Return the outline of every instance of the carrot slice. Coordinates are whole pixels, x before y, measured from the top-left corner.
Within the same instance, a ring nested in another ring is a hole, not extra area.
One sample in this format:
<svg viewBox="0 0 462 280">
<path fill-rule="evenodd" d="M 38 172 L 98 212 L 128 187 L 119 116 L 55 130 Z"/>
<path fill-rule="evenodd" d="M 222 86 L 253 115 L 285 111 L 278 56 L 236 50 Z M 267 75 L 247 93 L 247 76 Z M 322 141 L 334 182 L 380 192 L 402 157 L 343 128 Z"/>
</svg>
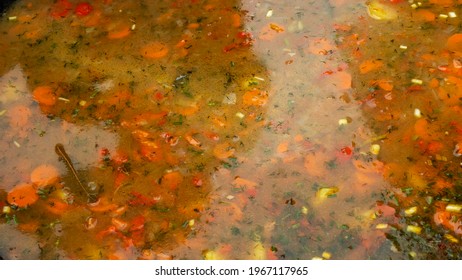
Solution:
<svg viewBox="0 0 462 280">
<path fill-rule="evenodd" d="M 24 183 L 26 184 L 21 184 L 16 186 L 9 192 L 7 196 L 7 200 L 9 204 L 18 206 L 19 207 L 26 207 L 35 203 L 39 198 L 39 197 L 36 192 L 36 186 L 32 184 L 30 184 Z"/>
<path fill-rule="evenodd" d="M 266 104 L 268 100 L 268 95 L 266 92 L 257 89 L 250 91 L 246 92 L 243 96 L 243 102 L 245 105 L 252 106 L 262 106 Z"/>
<path fill-rule="evenodd" d="M 57 98 L 52 89 L 50 86 L 39 86 L 33 90 L 33 97 L 39 104 L 48 106 L 52 106 L 56 103 L 57 99 Z"/>
<path fill-rule="evenodd" d="M 447 41 L 447 43 L 446 45 L 449 50 L 454 51 L 462 51 L 462 33 L 452 35 Z"/>
<path fill-rule="evenodd" d="M 154 59 L 159 59 L 164 57 L 168 54 L 169 50 L 167 46 L 163 43 L 159 42 L 152 42 L 148 44 L 141 48 L 141 55 L 144 57 Z"/>
<path fill-rule="evenodd" d="M 59 177 L 59 173 L 57 169 L 57 168 L 52 165 L 47 164 L 43 164 L 35 168 L 32 172 L 30 176 L 31 178 L 31 182 L 38 186 L 38 187 L 42 187 L 56 183 Z"/>
<path fill-rule="evenodd" d="M 60 215 L 67 211 L 70 207 L 69 204 L 66 203 L 59 199 L 53 198 L 49 198 L 46 203 L 46 209 L 50 212 L 56 215 Z"/>
</svg>

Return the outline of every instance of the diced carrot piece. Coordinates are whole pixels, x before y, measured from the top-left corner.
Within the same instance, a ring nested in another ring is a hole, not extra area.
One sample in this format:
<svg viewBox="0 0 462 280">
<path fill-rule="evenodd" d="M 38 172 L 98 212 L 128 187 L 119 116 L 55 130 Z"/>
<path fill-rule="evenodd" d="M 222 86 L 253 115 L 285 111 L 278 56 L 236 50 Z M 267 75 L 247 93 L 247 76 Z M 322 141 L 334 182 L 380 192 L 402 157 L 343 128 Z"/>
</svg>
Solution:
<svg viewBox="0 0 462 280">
<path fill-rule="evenodd" d="M 33 233 L 35 233 L 39 227 L 40 225 L 38 221 L 31 221 L 33 222 L 23 223 L 18 224 L 18 229 L 24 232 Z"/>
<path fill-rule="evenodd" d="M 48 106 L 52 106 L 56 103 L 57 99 L 57 97 L 50 86 L 39 86 L 33 90 L 33 97 L 39 104 Z"/>
<path fill-rule="evenodd" d="M 286 142 L 283 142 L 278 145 L 277 150 L 278 153 L 284 153 L 288 151 L 289 144 L 286 140 Z"/>
<path fill-rule="evenodd" d="M 164 43 L 158 42 L 152 42 L 148 44 L 141 48 L 141 55 L 144 57 L 154 59 L 159 59 L 164 57 L 168 54 L 169 50 L 169 49 Z"/>
<path fill-rule="evenodd" d="M 36 187 L 35 185 L 25 183 L 27 184 L 21 184 L 16 186 L 9 192 L 7 196 L 7 200 L 9 204 L 18 206 L 19 207 L 26 207 L 35 203 L 39 198 Z"/>
<path fill-rule="evenodd" d="M 261 106 L 265 105 L 268 99 L 268 95 L 266 92 L 256 89 L 251 91 L 247 91 L 243 96 L 243 101 L 244 105 L 253 106 Z"/>
<path fill-rule="evenodd" d="M 106 36 L 110 39 L 120 39 L 128 36 L 131 32 L 131 30 L 129 26 L 121 26 L 121 27 L 114 30 L 109 31 L 108 35 Z"/>
<path fill-rule="evenodd" d="M 180 172 L 174 171 L 176 172 L 170 172 L 163 175 L 161 182 L 161 186 L 166 187 L 173 190 L 177 188 L 182 182 L 183 181 L 183 177 Z"/>
<path fill-rule="evenodd" d="M 58 181 L 59 175 L 57 168 L 52 165 L 48 164 L 44 164 L 35 168 L 32 172 L 30 176 L 31 178 L 31 182 L 38 186 L 39 187 L 44 187 L 55 183 Z"/>
<path fill-rule="evenodd" d="M 361 74 L 365 74 L 372 71 L 379 69 L 383 66 L 383 62 L 379 60 L 366 60 L 360 64 L 360 72 Z"/>
<path fill-rule="evenodd" d="M 462 50 L 462 33 L 459 33 L 452 35 L 447 41 L 446 45 L 447 49 L 451 50 L 452 51 L 461 52 Z"/>
<path fill-rule="evenodd" d="M 334 82 L 338 89 L 342 90 L 351 88 L 352 79 L 352 75 L 345 71 L 339 71 L 334 74 L 333 77 L 335 80 Z"/>
<path fill-rule="evenodd" d="M 426 9 L 418 9 L 415 14 L 416 18 L 424 21 L 429 22 L 433 21 L 436 19 L 436 15 L 432 12 Z"/>
<path fill-rule="evenodd" d="M 101 11 L 97 10 L 92 13 L 91 13 L 86 17 L 84 19 L 84 23 L 86 27 L 93 27 L 99 25 L 99 24 L 101 20 L 101 15 L 102 15 Z"/>
<path fill-rule="evenodd" d="M 425 139 L 426 138 L 428 137 L 428 121 L 424 119 L 421 119 L 417 120 L 414 126 L 414 130 L 416 135 Z"/>
<path fill-rule="evenodd" d="M 200 27 L 200 24 L 198 23 L 192 23 L 188 24 L 187 28 L 190 29 L 196 29 Z"/>
<path fill-rule="evenodd" d="M 239 14 L 238 13 L 234 13 L 233 15 L 232 13 L 232 26 L 236 28 L 240 27 L 242 23 L 241 22 L 241 18 Z"/>
<path fill-rule="evenodd" d="M 50 212 L 56 215 L 61 215 L 65 212 L 70 209 L 70 208 L 69 204 L 68 204 L 63 201 L 59 199 L 53 198 L 49 198 L 46 203 L 46 209 Z"/>
<path fill-rule="evenodd" d="M 429 87 L 431 88 L 435 88 L 439 87 L 439 81 L 435 78 L 433 78 L 429 83 Z"/>
<path fill-rule="evenodd" d="M 394 87 L 392 81 L 386 80 L 381 80 L 377 81 L 378 86 L 382 89 L 386 91 L 391 91 L 393 88 Z"/>
</svg>

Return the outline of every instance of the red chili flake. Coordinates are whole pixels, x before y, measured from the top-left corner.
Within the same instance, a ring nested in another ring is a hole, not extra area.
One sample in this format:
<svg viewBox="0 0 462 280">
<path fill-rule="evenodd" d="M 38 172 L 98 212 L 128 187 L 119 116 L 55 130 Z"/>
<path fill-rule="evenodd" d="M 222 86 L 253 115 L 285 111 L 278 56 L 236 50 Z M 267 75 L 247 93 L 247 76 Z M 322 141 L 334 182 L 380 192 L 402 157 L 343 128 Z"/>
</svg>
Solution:
<svg viewBox="0 0 462 280">
<path fill-rule="evenodd" d="M 292 58 L 291 60 L 289 60 L 285 61 L 285 64 L 288 65 L 292 64 L 293 62 Z"/>
<path fill-rule="evenodd" d="M 405 0 L 390 0 L 390 4 L 391 3 L 395 4 L 403 2 Z"/>
<path fill-rule="evenodd" d="M 343 154 L 348 155 L 352 155 L 352 151 L 353 152 L 351 148 L 347 146 L 344 147 L 340 149 L 342 150 L 340 150 Z"/>
<path fill-rule="evenodd" d="M 332 70 L 328 70 L 324 72 L 323 71 L 323 75 L 332 75 L 334 72 Z"/>
<path fill-rule="evenodd" d="M 443 149 L 444 145 L 440 142 L 434 141 L 432 141 L 428 144 L 427 148 L 427 152 L 430 154 L 434 155 L 438 153 Z"/>
<path fill-rule="evenodd" d="M 78 3 L 75 9 L 75 14 L 78 16 L 82 17 L 87 15 L 90 14 L 93 9 L 93 8 L 90 4 L 86 2 Z"/>
</svg>

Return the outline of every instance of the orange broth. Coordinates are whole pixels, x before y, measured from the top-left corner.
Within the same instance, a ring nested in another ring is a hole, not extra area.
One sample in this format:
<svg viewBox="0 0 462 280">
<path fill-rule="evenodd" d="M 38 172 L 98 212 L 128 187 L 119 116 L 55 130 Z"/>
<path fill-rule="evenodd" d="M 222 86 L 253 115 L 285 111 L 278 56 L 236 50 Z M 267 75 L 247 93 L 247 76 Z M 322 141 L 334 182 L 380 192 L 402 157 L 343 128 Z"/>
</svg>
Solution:
<svg viewBox="0 0 462 280">
<path fill-rule="evenodd" d="M 459 90 L 462 47 L 457 32 L 460 10 L 455 1 L 421 1 L 419 5 L 400 0 L 348 1 L 313 1 L 193 0 L 135 1 L 19 0 L 0 19 L 0 129 L 0 160 L 3 164 L 0 174 L 0 257 L 7 259 L 458 259 L 462 202 L 460 195 L 460 158 L 462 152 Z"/>
</svg>

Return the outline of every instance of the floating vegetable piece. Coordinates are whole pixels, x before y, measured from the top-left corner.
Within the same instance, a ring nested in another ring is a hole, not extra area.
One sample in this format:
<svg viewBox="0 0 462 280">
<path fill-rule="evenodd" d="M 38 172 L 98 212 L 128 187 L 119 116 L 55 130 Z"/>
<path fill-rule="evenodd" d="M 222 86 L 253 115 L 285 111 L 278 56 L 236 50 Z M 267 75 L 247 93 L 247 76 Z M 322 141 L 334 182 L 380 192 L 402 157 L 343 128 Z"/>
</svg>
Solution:
<svg viewBox="0 0 462 280">
<path fill-rule="evenodd" d="M 268 95 L 266 92 L 256 89 L 251 91 L 247 91 L 243 96 L 243 103 L 248 106 L 262 106 L 266 104 L 268 100 Z"/>
<path fill-rule="evenodd" d="M 168 54 L 169 50 L 167 46 L 163 43 L 159 42 L 152 42 L 142 47 L 140 51 L 142 56 L 148 58 L 155 59 L 159 59 L 164 57 Z"/>
<path fill-rule="evenodd" d="M 59 177 L 59 173 L 56 167 L 52 165 L 48 164 L 43 164 L 34 169 L 31 174 L 31 182 L 35 184 L 39 187 L 43 187 L 56 183 Z"/>
<path fill-rule="evenodd" d="M 57 97 L 50 86 L 39 86 L 33 90 L 33 96 L 34 100 L 38 102 L 39 104 L 47 106 L 54 106 L 57 100 Z"/>
<path fill-rule="evenodd" d="M 166 187 L 173 190 L 177 188 L 183 181 L 183 177 L 180 172 L 175 171 L 173 172 L 169 172 L 163 175 L 161 182 L 161 186 Z"/>
<path fill-rule="evenodd" d="M 397 18 L 397 13 L 395 9 L 388 5 L 384 4 L 377 0 L 375 0 L 367 3 L 367 11 L 370 17 L 374 19 L 381 20 L 392 20 Z"/>
<path fill-rule="evenodd" d="M 462 52 L 462 33 L 458 33 L 453 35 L 447 40 L 446 46 L 448 50 L 458 52 Z"/>
<path fill-rule="evenodd" d="M 35 203 L 39 198 L 37 191 L 36 186 L 32 184 L 21 184 L 16 186 L 8 193 L 7 198 L 8 203 L 19 207 L 26 207 Z"/>
<path fill-rule="evenodd" d="M 365 74 L 369 72 L 374 71 L 381 68 L 383 65 L 383 61 L 379 60 L 367 60 L 363 62 L 362 62 L 359 67 L 360 71 L 361 74 Z"/>
</svg>

